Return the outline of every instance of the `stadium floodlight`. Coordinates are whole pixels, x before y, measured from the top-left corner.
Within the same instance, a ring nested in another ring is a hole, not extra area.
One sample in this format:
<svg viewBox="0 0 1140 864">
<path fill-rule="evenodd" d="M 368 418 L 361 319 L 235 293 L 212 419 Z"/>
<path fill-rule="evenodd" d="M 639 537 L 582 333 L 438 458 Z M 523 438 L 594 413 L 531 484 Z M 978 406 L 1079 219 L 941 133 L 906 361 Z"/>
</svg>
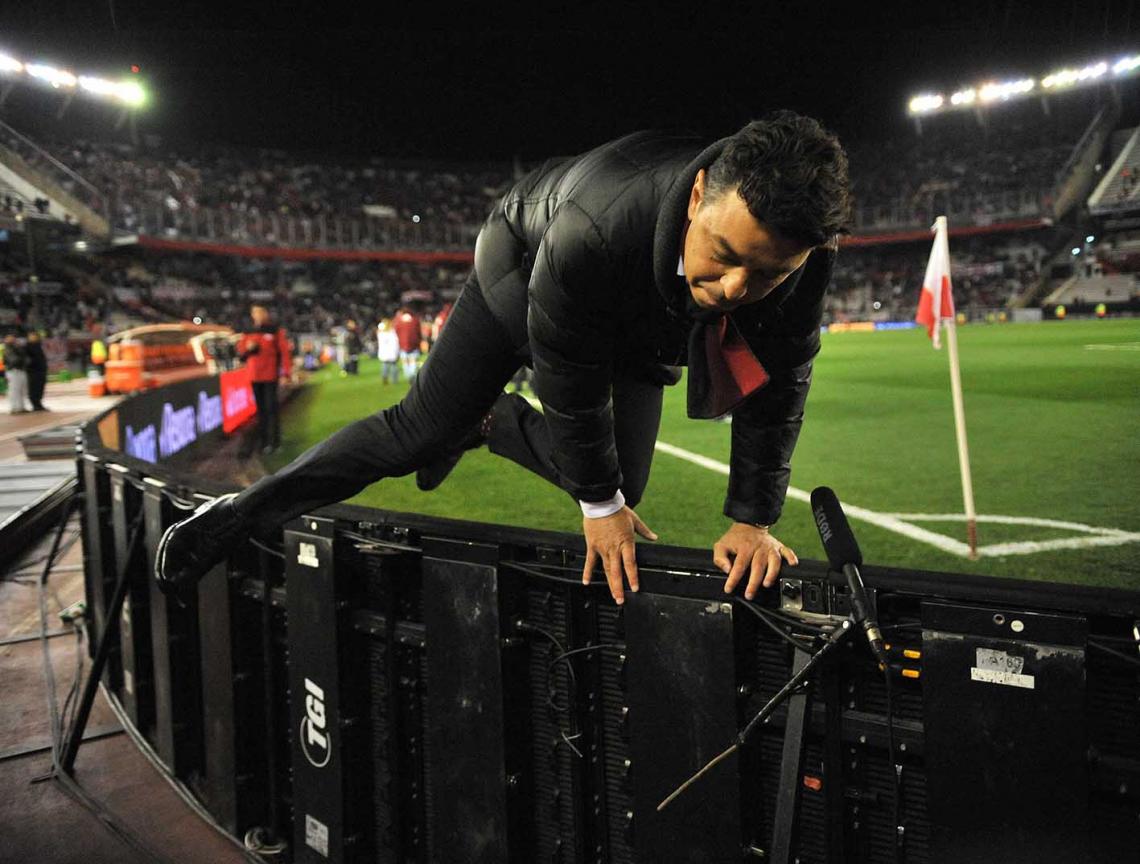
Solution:
<svg viewBox="0 0 1140 864">
<path fill-rule="evenodd" d="M 967 106 L 973 104 L 977 97 L 977 92 L 973 87 L 960 90 L 952 94 L 951 99 L 951 104 L 955 106 Z"/>
<path fill-rule="evenodd" d="M 1034 89 L 1036 83 L 1032 77 L 1020 80 L 997 83 L 993 82 L 983 85 L 979 92 L 979 99 L 985 104 L 999 99 L 1007 100 L 1013 96 L 1024 94 Z"/>
<path fill-rule="evenodd" d="M 142 85 L 135 78 L 117 81 L 93 75 L 76 75 L 69 71 L 46 63 L 24 62 L 9 54 L 0 53 L 0 74 L 10 78 L 25 77 L 58 90 L 76 91 L 118 103 L 127 108 L 141 107 L 149 97 Z"/>
<path fill-rule="evenodd" d="M 1132 56 L 1121 58 L 1112 67 L 1114 74 L 1118 76 L 1130 73 L 1140 66 L 1140 55 L 1132 55 Z"/>
<path fill-rule="evenodd" d="M 1094 81 L 1106 74 L 1109 68 L 1107 62 L 1102 61 L 1095 64 L 1091 64 L 1079 69 L 1068 68 L 1059 70 L 1045 77 L 1041 83 L 1044 88 L 1054 88 L 1065 87 L 1080 83 Z"/>
<path fill-rule="evenodd" d="M 44 64 L 33 63 L 25 65 L 25 70 L 29 76 L 43 81 L 55 88 L 74 88 L 78 82 L 77 77 L 68 71 Z"/>
<path fill-rule="evenodd" d="M 937 110 L 942 107 L 945 98 L 939 94 L 924 94 L 913 97 L 909 103 L 909 109 L 911 114 L 920 114 L 929 113 Z"/>
<path fill-rule="evenodd" d="M 1050 92 L 1054 92 L 1074 86 L 1094 84 L 1111 74 L 1116 77 L 1131 75 L 1140 70 L 1140 54 L 1122 56 L 1114 62 L 1103 60 L 1081 67 L 1065 67 L 1052 71 L 1038 81 L 1031 77 L 1001 82 L 988 82 L 974 86 L 966 86 L 952 93 L 948 100 L 940 93 L 924 93 L 911 98 L 907 105 L 911 115 L 928 114 L 943 110 L 968 108 L 979 103 L 985 105 L 1008 101 L 1016 97 L 1023 97 L 1039 89 Z"/>
<path fill-rule="evenodd" d="M 118 82 L 92 76 L 80 76 L 79 81 L 80 88 L 87 92 L 97 95 L 115 98 L 131 106 L 139 106 L 145 99 L 145 94 L 141 86 L 135 81 L 126 81 Z"/>
</svg>

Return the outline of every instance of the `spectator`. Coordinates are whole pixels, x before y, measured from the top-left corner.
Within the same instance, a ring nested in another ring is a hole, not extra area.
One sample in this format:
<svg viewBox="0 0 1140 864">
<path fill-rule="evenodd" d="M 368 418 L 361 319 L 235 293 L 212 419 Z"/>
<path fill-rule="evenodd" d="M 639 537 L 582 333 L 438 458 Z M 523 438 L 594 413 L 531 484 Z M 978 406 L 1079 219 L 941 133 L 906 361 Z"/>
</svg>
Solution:
<svg viewBox="0 0 1140 864">
<path fill-rule="evenodd" d="M 377 330 L 377 355 L 381 365 L 381 375 L 382 381 L 386 386 L 390 381 L 395 384 L 399 382 L 400 368 L 398 364 L 400 356 L 400 346 L 398 337 L 389 319 L 382 319 L 379 324 Z"/>
<path fill-rule="evenodd" d="M 284 331 L 271 321 L 268 310 L 264 306 L 253 305 L 249 311 L 254 327 L 253 331 L 242 335 L 238 343 L 238 355 L 249 367 L 257 411 L 256 437 L 250 434 L 242 450 L 242 455 L 248 457 L 254 446 L 260 446 L 262 454 L 272 453 L 279 448 L 281 439 L 278 394 L 278 381 L 291 373 L 291 360 L 289 344 Z"/>
<path fill-rule="evenodd" d="M 10 333 L 4 339 L 4 361 L 5 373 L 8 384 L 8 394 L 10 413 L 15 414 L 27 413 L 25 406 L 27 397 L 28 377 L 27 373 L 28 357 L 24 340 L 16 335 Z"/>
<path fill-rule="evenodd" d="M 420 354 L 421 331 L 419 319 L 406 307 L 401 307 L 394 319 L 393 326 L 398 339 L 404 376 L 410 384 L 417 371 Z"/>
<path fill-rule="evenodd" d="M 364 348 L 358 330 L 355 319 L 349 319 L 346 324 L 346 330 L 344 335 L 346 358 L 347 362 L 342 374 L 358 375 L 359 356 Z"/>
<path fill-rule="evenodd" d="M 26 347 L 27 361 L 28 397 L 34 411 L 49 411 L 42 403 L 47 380 L 48 364 L 39 332 L 34 330 L 28 334 Z"/>
</svg>

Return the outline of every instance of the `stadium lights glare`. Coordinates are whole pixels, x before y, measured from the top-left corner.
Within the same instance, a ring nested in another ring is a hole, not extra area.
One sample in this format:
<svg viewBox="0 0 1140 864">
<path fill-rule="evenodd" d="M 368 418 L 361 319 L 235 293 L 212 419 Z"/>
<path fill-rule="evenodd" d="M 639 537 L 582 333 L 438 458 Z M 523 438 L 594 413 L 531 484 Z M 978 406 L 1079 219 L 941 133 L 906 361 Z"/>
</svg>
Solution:
<svg viewBox="0 0 1140 864">
<path fill-rule="evenodd" d="M 1075 84 L 1100 79 L 1108 70 L 1108 63 L 1103 61 L 1078 69 L 1065 68 L 1052 73 L 1042 80 L 1042 88 L 1050 89 L 1071 86 Z"/>
<path fill-rule="evenodd" d="M 116 81 L 96 76 L 77 75 L 67 70 L 44 63 L 24 62 L 8 54 L 0 53 L 0 73 L 8 78 L 25 77 L 58 90 L 71 91 L 77 90 L 96 97 L 119 103 L 129 108 L 136 108 L 146 103 L 147 95 L 139 81 L 131 79 Z"/>
<path fill-rule="evenodd" d="M 1135 56 L 1121 58 L 1113 66 L 1113 73 L 1118 76 L 1125 74 L 1134 70 L 1140 66 L 1140 55 L 1133 55 Z"/>
<path fill-rule="evenodd" d="M 979 93 L 980 100 L 984 103 L 995 101 L 999 99 L 1007 100 L 1013 96 L 1022 94 L 1033 90 L 1036 82 L 1032 79 L 1022 79 L 1022 80 L 999 83 L 988 83 L 982 86 Z"/>
<path fill-rule="evenodd" d="M 943 110 L 960 109 L 1006 101 L 1032 93 L 1037 90 L 1055 92 L 1072 87 L 1097 83 L 1107 77 L 1119 78 L 1131 75 L 1140 70 L 1140 54 L 1123 56 L 1112 63 L 1104 60 L 1078 68 L 1060 68 L 1037 80 L 1029 77 L 1001 82 L 989 82 L 959 89 L 947 99 L 940 93 L 927 93 L 914 96 L 908 103 L 908 110 L 911 115 L 923 115 Z"/>
<path fill-rule="evenodd" d="M 971 105 L 976 100 L 977 94 L 974 88 L 968 88 L 952 93 L 951 104 L 955 106 Z"/>
<path fill-rule="evenodd" d="M 31 77 L 41 80 L 55 88 L 65 87 L 72 88 L 76 86 L 78 80 L 75 75 L 65 70 L 43 64 L 25 64 L 25 71 Z"/>
<path fill-rule="evenodd" d="M 910 101 L 909 106 L 911 114 L 917 114 L 928 113 L 938 110 L 943 104 L 944 100 L 941 95 L 933 94 L 925 94 L 913 97 Z"/>
</svg>

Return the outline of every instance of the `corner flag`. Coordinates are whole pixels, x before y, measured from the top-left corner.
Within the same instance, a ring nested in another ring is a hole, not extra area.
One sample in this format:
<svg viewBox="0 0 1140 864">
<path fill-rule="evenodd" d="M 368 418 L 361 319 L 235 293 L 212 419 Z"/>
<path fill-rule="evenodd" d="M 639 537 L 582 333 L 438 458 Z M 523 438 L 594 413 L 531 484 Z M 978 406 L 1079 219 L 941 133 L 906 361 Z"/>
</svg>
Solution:
<svg viewBox="0 0 1140 864">
<path fill-rule="evenodd" d="M 921 292 L 916 321 L 926 326 L 935 350 L 940 347 L 940 331 L 944 322 L 948 341 L 951 384 L 959 462 L 967 527 L 967 538 L 971 560 L 977 558 L 977 520 L 974 502 L 966 432 L 957 343 L 955 314 L 951 284 L 947 221 L 945 216 L 938 216 L 932 229 L 936 233 Z"/>
<path fill-rule="evenodd" d="M 920 296 L 915 322 L 925 325 L 935 349 L 940 349 L 939 322 L 944 319 L 953 319 L 955 315 L 951 284 L 947 221 L 944 216 L 938 216 L 932 230 L 936 233 L 927 267 Z"/>
</svg>

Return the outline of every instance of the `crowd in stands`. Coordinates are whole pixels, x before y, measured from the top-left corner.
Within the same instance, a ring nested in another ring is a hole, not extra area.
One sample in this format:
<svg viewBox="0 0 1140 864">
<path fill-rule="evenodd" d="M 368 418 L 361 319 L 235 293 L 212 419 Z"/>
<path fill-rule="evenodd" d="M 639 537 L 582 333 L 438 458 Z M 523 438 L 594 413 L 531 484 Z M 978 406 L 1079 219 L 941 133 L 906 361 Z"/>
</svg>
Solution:
<svg viewBox="0 0 1140 864">
<path fill-rule="evenodd" d="M 0 143 L 121 229 L 185 237 L 188 226 L 209 227 L 211 239 L 274 245 L 409 245 L 410 230 L 424 230 L 426 247 L 470 249 L 486 211 L 522 168 L 517 166 L 416 164 L 379 158 L 335 159 L 280 151 L 165 144 L 147 137 L 138 145 L 78 138 L 33 143 L 7 127 L 0 127 Z M 0 258 L 0 324 L 24 326 L 50 334 L 107 333 L 140 322 L 198 318 L 242 329 L 251 302 L 264 303 L 291 333 L 327 334 L 353 319 L 371 339 L 377 323 L 406 305 L 428 319 L 459 294 L 469 265 L 329 260 L 295 261 L 197 253 L 158 253 L 134 249 L 39 262 L 39 280 L 28 279 L 28 268 Z M 1048 115 L 1028 105 L 991 115 L 983 126 L 970 111 L 924 120 L 922 130 L 849 145 L 859 220 L 855 234 L 928 226 L 936 213 L 958 213 L 951 225 L 1041 214 L 1060 172 L 1092 117 L 1096 106 L 1068 107 Z M 827 321 L 913 318 L 929 247 L 928 242 L 844 247 L 827 307 Z M 1039 231 L 954 239 L 955 296 L 960 311 L 992 310 L 1039 284 L 1051 250 Z M 1136 243 L 1097 251 L 1105 272 L 1139 270 Z M 0 206 L 14 211 L 18 204 L 0 199 Z M 446 235 L 430 233 L 434 226 L 447 228 Z"/>
<path fill-rule="evenodd" d="M 848 147 L 860 231 L 902 226 L 928 226 L 936 215 L 948 215 L 957 222 L 984 225 L 995 221 L 1044 215 L 1060 173 L 1094 115 L 1092 107 L 1067 105 L 1045 117 L 1036 104 L 1004 107 L 1002 113 L 992 112 L 982 126 L 970 111 L 925 120 L 923 133 L 859 142 Z"/>
<path fill-rule="evenodd" d="M 281 151 L 164 143 L 149 135 L 141 144 L 73 138 L 59 143 L 41 139 L 35 143 L 4 127 L 0 141 L 122 229 L 149 234 L 271 245 L 322 246 L 469 246 L 491 203 L 522 169 L 504 164 L 413 164 L 379 158 L 342 159 Z M 971 111 L 926 119 L 923 129 L 848 141 L 857 208 L 857 232 L 928 225 L 937 212 L 975 223 L 1042 215 L 1064 164 L 1093 116 L 1094 105 L 1059 104 L 1046 116 L 1037 105 L 1006 106 L 980 123 Z"/>
<path fill-rule="evenodd" d="M 431 163 L 408 164 L 378 157 L 355 160 L 271 150 L 243 149 L 219 146 L 164 145 L 151 138 L 138 147 L 121 141 L 31 141 L 4 129 L 0 141 L 38 170 L 46 172 L 69 193 L 123 230 L 151 233 L 210 233 L 214 239 L 302 245 L 345 245 L 371 238 L 374 246 L 398 240 L 410 229 L 436 237 L 454 237 L 457 242 L 472 240 L 493 199 L 504 191 L 512 176 L 510 166 Z"/>
<path fill-rule="evenodd" d="M 859 320 L 913 320 L 930 248 L 929 242 L 904 244 L 843 248 L 838 257 L 833 284 L 828 296 L 825 322 Z M 971 317 L 979 317 L 990 311 L 1003 307 L 1010 299 L 1032 289 L 1043 277 L 1048 249 L 1034 232 L 1008 234 L 955 238 L 951 245 L 953 288 L 957 309 Z"/>
</svg>

